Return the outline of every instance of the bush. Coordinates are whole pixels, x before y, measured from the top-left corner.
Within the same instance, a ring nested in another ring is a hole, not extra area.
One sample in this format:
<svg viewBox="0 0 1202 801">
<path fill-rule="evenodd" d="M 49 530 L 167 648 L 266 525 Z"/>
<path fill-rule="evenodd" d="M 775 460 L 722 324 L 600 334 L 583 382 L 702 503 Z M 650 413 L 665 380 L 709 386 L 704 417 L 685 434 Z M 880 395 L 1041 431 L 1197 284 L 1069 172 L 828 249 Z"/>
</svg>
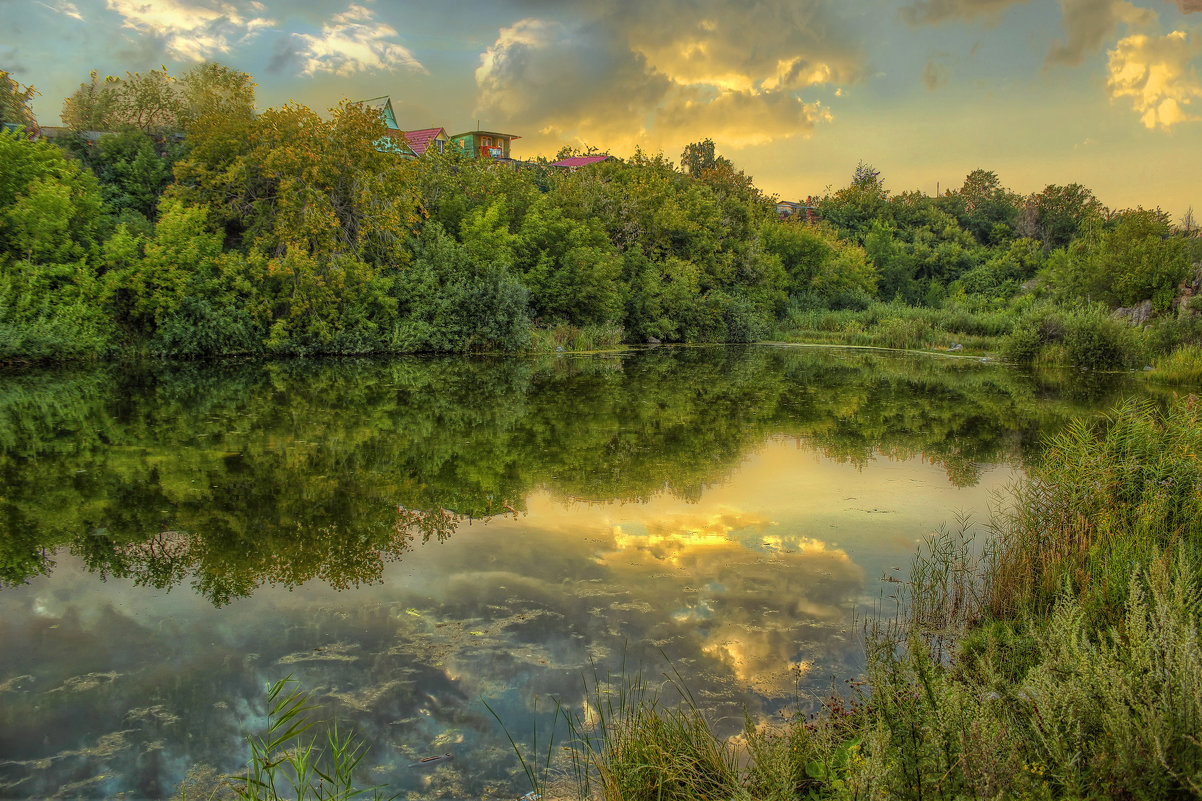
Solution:
<svg viewBox="0 0 1202 801">
<path fill-rule="evenodd" d="M 1130 327 L 1104 314 L 1099 309 L 1079 312 L 1070 316 L 1066 322 L 1064 338 L 1068 361 L 1072 366 L 1088 369 L 1119 369 L 1135 365 L 1139 361 L 1138 348 Z"/>
</svg>

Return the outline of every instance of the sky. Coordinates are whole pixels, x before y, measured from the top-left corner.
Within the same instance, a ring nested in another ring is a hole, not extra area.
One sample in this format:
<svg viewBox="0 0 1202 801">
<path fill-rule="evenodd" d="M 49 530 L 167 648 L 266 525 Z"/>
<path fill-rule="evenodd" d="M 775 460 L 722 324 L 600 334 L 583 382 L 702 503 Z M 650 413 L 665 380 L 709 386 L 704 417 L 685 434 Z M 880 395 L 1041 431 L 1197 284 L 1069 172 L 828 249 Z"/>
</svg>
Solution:
<svg viewBox="0 0 1202 801">
<path fill-rule="evenodd" d="M 519 135 L 511 150 L 516 159 L 553 154 L 564 144 L 627 156 L 637 148 L 678 161 L 684 145 L 708 138 L 763 190 L 789 200 L 845 187 L 860 160 L 877 168 L 890 191 L 957 189 L 973 169 L 993 170 L 1004 185 L 1025 195 L 1049 184 L 1081 183 L 1110 208 L 1160 207 L 1178 221 L 1189 208 L 1202 213 L 1202 0 L 440 0 L 0 0 L 0 67 L 41 92 L 33 107 L 41 124 L 58 124 L 62 101 L 95 71 L 116 76 L 165 66 L 176 75 L 203 61 L 217 61 L 253 75 L 261 109 L 294 101 L 323 112 L 341 100 L 390 95 L 401 128 L 445 127 L 450 134 L 480 128 Z"/>
</svg>

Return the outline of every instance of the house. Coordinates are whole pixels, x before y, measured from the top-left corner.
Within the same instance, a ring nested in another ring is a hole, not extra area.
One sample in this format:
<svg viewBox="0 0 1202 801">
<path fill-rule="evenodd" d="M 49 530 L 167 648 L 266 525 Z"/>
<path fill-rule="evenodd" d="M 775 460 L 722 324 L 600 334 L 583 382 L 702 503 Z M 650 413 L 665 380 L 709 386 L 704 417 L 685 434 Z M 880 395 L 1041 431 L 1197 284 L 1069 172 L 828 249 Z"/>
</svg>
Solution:
<svg viewBox="0 0 1202 801">
<path fill-rule="evenodd" d="M 607 154 L 599 155 L 577 156 L 564 158 L 550 164 L 549 166 L 566 169 L 567 171 L 572 172 L 584 166 L 601 162 L 612 158 Z"/>
<path fill-rule="evenodd" d="M 405 131 L 404 136 L 411 150 L 418 156 L 424 155 L 432 149 L 443 154 L 450 140 L 444 128 L 437 127 L 424 129 Z"/>
<path fill-rule="evenodd" d="M 451 141 L 466 155 L 470 158 L 488 158 L 508 161 L 512 160 L 510 154 L 510 142 L 521 137 L 516 135 L 486 131 L 470 131 L 452 136 Z"/>
<path fill-rule="evenodd" d="M 804 214 L 804 221 L 811 225 L 816 224 L 818 217 L 818 209 L 817 202 L 810 196 L 803 202 L 798 202 L 778 200 L 775 205 L 778 217 L 782 220 L 788 220 L 796 217 L 800 219 Z"/>
<path fill-rule="evenodd" d="M 406 139 L 405 133 L 400 130 L 391 103 L 390 97 L 386 95 L 357 102 L 367 109 L 378 111 L 387 129 L 386 136 L 375 142 L 377 150 L 394 154 L 407 158 L 415 158 L 416 154 Z"/>
</svg>

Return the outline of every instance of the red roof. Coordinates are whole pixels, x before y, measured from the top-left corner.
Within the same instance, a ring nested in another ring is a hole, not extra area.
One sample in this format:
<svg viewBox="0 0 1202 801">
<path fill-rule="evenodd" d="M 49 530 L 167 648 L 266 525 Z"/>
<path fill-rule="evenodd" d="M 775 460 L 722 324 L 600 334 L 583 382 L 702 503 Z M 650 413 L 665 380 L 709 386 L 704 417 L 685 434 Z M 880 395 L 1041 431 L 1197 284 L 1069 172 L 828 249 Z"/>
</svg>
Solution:
<svg viewBox="0 0 1202 801">
<path fill-rule="evenodd" d="M 610 155 L 593 155 L 591 156 L 581 156 L 565 158 L 551 164 L 550 166 L 573 168 L 596 163 L 609 159 Z"/>
<path fill-rule="evenodd" d="M 404 135 L 406 140 L 415 153 L 420 156 L 426 152 L 430 145 L 430 143 L 436 139 L 440 133 L 443 137 L 447 136 L 444 128 L 439 127 L 434 128 L 406 131 Z"/>
</svg>

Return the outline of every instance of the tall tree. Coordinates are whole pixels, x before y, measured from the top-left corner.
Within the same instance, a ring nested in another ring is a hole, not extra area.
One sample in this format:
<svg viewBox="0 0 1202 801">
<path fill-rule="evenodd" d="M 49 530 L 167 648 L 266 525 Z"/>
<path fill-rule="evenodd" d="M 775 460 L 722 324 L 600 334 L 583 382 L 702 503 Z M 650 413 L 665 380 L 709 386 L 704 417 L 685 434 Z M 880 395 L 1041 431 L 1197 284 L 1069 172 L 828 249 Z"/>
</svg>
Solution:
<svg viewBox="0 0 1202 801">
<path fill-rule="evenodd" d="M 7 71 L 0 70 L 0 123 L 9 123 L 22 125 L 31 132 L 37 130 L 37 123 L 31 105 L 32 99 L 40 93 L 31 85 L 27 85 L 23 88 Z"/>
<path fill-rule="evenodd" d="M 80 84 L 79 88 L 70 96 L 64 100 L 61 116 L 65 124 L 73 131 L 111 131 L 116 125 L 116 114 L 121 91 L 121 79 L 111 76 L 100 79 L 96 70 L 91 70 L 88 82 Z"/>
<path fill-rule="evenodd" d="M 195 66 L 182 76 L 179 82 L 181 98 L 180 122 L 182 130 L 189 130 L 205 117 L 232 118 L 248 120 L 254 116 L 255 90 L 256 85 L 249 74 L 217 63 L 206 63 Z"/>
</svg>

